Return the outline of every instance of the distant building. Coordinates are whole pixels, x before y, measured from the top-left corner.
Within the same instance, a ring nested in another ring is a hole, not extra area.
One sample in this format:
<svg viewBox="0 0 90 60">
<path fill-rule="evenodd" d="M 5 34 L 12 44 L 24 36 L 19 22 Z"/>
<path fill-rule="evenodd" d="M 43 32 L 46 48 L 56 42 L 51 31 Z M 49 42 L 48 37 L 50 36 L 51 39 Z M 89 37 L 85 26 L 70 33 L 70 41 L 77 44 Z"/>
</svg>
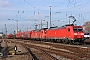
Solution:
<svg viewBox="0 0 90 60">
<path fill-rule="evenodd" d="M 3 32 L 0 32 L 0 38 L 3 38 Z"/>
</svg>

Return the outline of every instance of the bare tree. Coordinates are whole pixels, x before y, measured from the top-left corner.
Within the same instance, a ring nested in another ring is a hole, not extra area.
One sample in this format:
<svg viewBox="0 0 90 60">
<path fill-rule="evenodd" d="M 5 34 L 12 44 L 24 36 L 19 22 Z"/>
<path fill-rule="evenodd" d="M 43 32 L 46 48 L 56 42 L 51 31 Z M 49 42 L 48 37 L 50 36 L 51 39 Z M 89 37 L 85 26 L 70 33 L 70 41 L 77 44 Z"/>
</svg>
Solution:
<svg viewBox="0 0 90 60">
<path fill-rule="evenodd" d="M 83 27 L 85 32 L 90 33 L 90 21 L 88 21 L 84 23 Z"/>
</svg>

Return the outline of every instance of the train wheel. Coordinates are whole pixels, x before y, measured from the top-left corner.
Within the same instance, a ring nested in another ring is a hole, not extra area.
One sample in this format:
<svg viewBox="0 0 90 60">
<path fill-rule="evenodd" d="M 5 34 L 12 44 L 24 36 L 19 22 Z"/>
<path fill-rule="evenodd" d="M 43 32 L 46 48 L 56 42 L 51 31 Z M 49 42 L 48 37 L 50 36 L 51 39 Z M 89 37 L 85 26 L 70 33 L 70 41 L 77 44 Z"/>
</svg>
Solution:
<svg viewBox="0 0 90 60">
<path fill-rule="evenodd" d="M 74 44 L 75 42 L 71 40 L 70 39 L 70 44 Z"/>
<path fill-rule="evenodd" d="M 81 42 L 82 45 L 85 45 L 85 43 L 83 39 Z"/>
<path fill-rule="evenodd" d="M 63 42 L 61 43 L 66 44 L 66 41 L 64 40 L 61 41 Z"/>
<path fill-rule="evenodd" d="M 59 39 L 59 43 L 62 43 L 62 41 L 63 40 Z"/>
</svg>

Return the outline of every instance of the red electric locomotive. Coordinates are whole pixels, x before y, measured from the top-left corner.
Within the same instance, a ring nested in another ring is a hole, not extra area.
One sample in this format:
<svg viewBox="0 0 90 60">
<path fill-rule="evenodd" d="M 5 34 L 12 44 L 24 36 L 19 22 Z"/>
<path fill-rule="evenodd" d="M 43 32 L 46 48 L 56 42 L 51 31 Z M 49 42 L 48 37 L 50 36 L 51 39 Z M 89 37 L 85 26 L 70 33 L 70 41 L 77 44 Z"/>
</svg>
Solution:
<svg viewBox="0 0 90 60">
<path fill-rule="evenodd" d="M 25 32 L 20 32 L 20 39 L 25 39 L 26 37 L 25 36 Z"/>
<path fill-rule="evenodd" d="M 26 31 L 24 34 L 24 39 L 30 39 L 31 37 L 31 32 L 33 31 Z"/>
<path fill-rule="evenodd" d="M 46 39 L 46 30 L 49 28 L 42 28 L 40 31 L 39 35 L 39 39 L 44 40 L 42 39 Z"/>
<path fill-rule="evenodd" d="M 43 28 L 39 30 L 32 30 L 31 33 L 31 39 L 42 40 L 46 38 L 46 29 L 49 29 L 47 28 Z"/>
<path fill-rule="evenodd" d="M 14 38 L 18 39 L 21 39 L 23 34 L 23 32 L 17 32 L 15 35 L 17 36 Z"/>
<path fill-rule="evenodd" d="M 72 24 L 68 24 L 70 25 L 67 25 L 57 28 L 48 29 L 46 32 L 46 39 L 50 39 L 56 41 L 57 41 L 57 40 L 65 43 L 66 41 L 66 43 L 71 42 L 72 43 L 79 42 L 83 43 L 84 39 L 82 38 L 84 38 L 84 34 L 82 26 L 75 26 Z"/>
<path fill-rule="evenodd" d="M 31 37 L 31 31 L 26 31 L 24 32 L 17 32 L 15 36 L 16 39 L 30 39 Z"/>
<path fill-rule="evenodd" d="M 31 38 L 32 31 L 28 31 L 27 33 L 28 37 L 28 39 L 32 39 Z"/>
<path fill-rule="evenodd" d="M 17 32 L 15 35 L 17 36 L 15 37 L 16 39 L 20 38 L 20 32 Z"/>
<path fill-rule="evenodd" d="M 14 36 L 13 34 L 8 34 L 7 37 L 7 39 L 11 39 L 15 37 Z"/>
<path fill-rule="evenodd" d="M 40 31 L 38 30 L 32 30 L 31 33 L 31 39 L 37 39 L 38 40 L 39 39 Z"/>
</svg>

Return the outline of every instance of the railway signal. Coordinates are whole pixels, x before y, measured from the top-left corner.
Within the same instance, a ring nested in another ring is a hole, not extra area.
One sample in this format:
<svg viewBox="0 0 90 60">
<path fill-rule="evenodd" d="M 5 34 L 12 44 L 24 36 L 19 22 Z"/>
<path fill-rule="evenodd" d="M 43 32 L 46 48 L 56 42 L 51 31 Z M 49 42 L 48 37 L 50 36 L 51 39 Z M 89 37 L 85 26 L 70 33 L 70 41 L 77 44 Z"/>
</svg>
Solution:
<svg viewBox="0 0 90 60">
<path fill-rule="evenodd" d="M 16 55 L 17 48 L 16 44 L 14 48 L 15 54 Z"/>
</svg>

